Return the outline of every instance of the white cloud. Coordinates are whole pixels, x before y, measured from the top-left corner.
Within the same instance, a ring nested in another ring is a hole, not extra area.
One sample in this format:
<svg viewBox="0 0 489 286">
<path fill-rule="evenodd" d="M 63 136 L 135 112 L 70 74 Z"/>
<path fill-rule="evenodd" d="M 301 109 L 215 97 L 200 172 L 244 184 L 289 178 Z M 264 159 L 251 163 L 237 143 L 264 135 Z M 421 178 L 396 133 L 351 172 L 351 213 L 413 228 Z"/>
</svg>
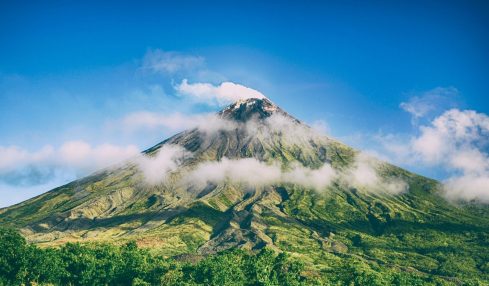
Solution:
<svg viewBox="0 0 489 286">
<path fill-rule="evenodd" d="M 200 164 L 186 176 L 187 182 L 194 185 L 206 185 L 207 182 L 214 183 L 219 183 L 228 180 L 248 184 L 253 186 L 257 186 L 267 184 L 278 183 L 280 179 L 281 175 L 280 167 L 275 165 L 268 165 L 253 158 L 249 158 L 233 160 L 224 157 L 221 161 L 213 161 L 205 162 Z"/>
<path fill-rule="evenodd" d="M 69 141 L 56 148 L 50 146 L 46 146 L 36 151 L 30 151 L 16 146 L 0 147 L 0 178 L 14 174 L 22 173 L 26 168 L 43 170 L 55 168 L 72 170 L 79 174 L 85 174 L 129 158 L 139 154 L 138 148 L 134 145 L 124 146 L 119 146 L 108 144 L 93 146 L 83 141 Z"/>
<path fill-rule="evenodd" d="M 231 82 L 224 82 L 217 86 L 207 83 L 194 83 L 190 84 L 186 78 L 174 88 L 182 95 L 187 96 L 196 101 L 206 103 L 212 105 L 225 105 L 242 99 L 255 98 L 266 98 L 263 94 L 256 90 L 242 85 Z"/>
<path fill-rule="evenodd" d="M 16 169 L 16 168 L 28 165 L 33 164 L 41 163 L 54 157 L 55 149 L 51 146 L 46 146 L 37 151 L 31 152 L 17 146 L 0 146 L 0 173 L 4 172 L 8 172 Z"/>
<path fill-rule="evenodd" d="M 394 178 L 381 178 L 377 172 L 379 162 L 361 155 L 350 169 L 343 171 L 338 171 L 332 168 L 331 164 L 326 163 L 317 169 L 308 168 L 303 166 L 297 162 L 284 169 L 278 162 L 268 163 L 260 161 L 254 158 L 232 159 L 224 158 L 219 161 L 212 161 L 200 163 L 193 169 L 184 175 L 185 183 L 202 188 L 209 183 L 217 184 L 227 181 L 235 182 L 254 187 L 282 184 L 293 184 L 314 189 L 318 191 L 323 191 L 335 180 L 341 179 L 344 184 L 358 188 L 363 191 L 381 193 L 400 194 L 408 190 L 408 185 L 403 180 Z"/>
<path fill-rule="evenodd" d="M 185 176 L 186 182 L 192 185 L 204 186 L 208 183 L 220 183 L 227 180 L 244 184 L 254 187 L 284 183 L 296 184 L 320 190 L 322 190 L 330 184 L 335 177 L 336 173 L 329 164 L 324 164 L 320 169 L 312 169 L 295 164 L 287 170 L 282 170 L 279 164 L 269 164 L 260 161 L 254 158 L 234 159 L 223 158 L 221 161 L 212 161 L 199 164 Z"/>
<path fill-rule="evenodd" d="M 465 174 L 465 175 L 453 177 L 445 181 L 445 194 L 447 198 L 452 200 L 477 201 L 488 204 L 489 202 L 489 174 L 481 175 L 469 174 Z"/>
<path fill-rule="evenodd" d="M 445 195 L 451 200 L 474 200 L 489 203 L 489 156 L 488 152 L 489 144 L 489 116 L 472 110 L 450 109 L 434 119 L 428 125 L 419 127 L 419 135 L 412 137 L 404 142 L 400 139 L 392 140 L 395 136 L 390 136 L 391 140 L 382 140 L 386 151 L 391 153 L 394 157 L 409 165 L 423 165 L 442 168 L 449 173 L 449 177 L 445 182 Z"/>
<path fill-rule="evenodd" d="M 472 148 L 461 148 L 456 152 L 447 158 L 445 159 L 449 160 L 449 165 L 453 167 L 454 169 L 461 170 L 465 173 L 470 174 L 478 174 L 487 172 L 489 169 L 489 159 L 487 153 L 482 152 L 476 148 Z"/>
<path fill-rule="evenodd" d="M 308 187 L 313 188 L 317 190 L 321 190 L 330 185 L 333 180 L 337 177 L 337 172 L 332 168 L 330 164 L 325 163 L 323 166 L 318 169 L 312 169 L 308 168 L 298 165 L 293 166 L 291 170 L 287 171 L 283 174 L 283 181 L 287 183 L 291 183 Z"/>
<path fill-rule="evenodd" d="M 384 178 L 379 175 L 378 170 L 381 163 L 376 159 L 365 153 L 359 153 L 356 157 L 352 167 L 344 172 L 344 178 L 349 184 L 358 187 L 366 187 L 365 191 L 378 192 L 386 192 L 392 194 L 400 194 L 405 192 L 409 189 L 407 183 L 400 179 L 396 178 Z"/>
<path fill-rule="evenodd" d="M 453 87 L 438 87 L 431 90 L 416 95 L 412 95 L 410 99 L 406 102 L 402 102 L 400 105 L 401 108 L 411 114 L 413 118 L 413 123 L 417 123 L 417 120 L 430 114 L 441 110 L 445 110 L 449 108 L 453 108 L 456 104 L 455 103 L 457 97 L 459 93 L 457 89 Z"/>
<path fill-rule="evenodd" d="M 470 110 L 461 111 L 457 109 L 453 109 L 448 111 L 433 121 L 431 126 L 424 127 L 420 136 L 414 140 L 414 151 L 421 155 L 420 157 L 430 163 L 444 166 L 453 171 L 455 175 L 446 180 L 445 189 L 447 197 L 453 199 L 478 200 L 489 204 L 489 160 L 489 156 L 487 152 L 489 144 L 489 116 Z"/>
<path fill-rule="evenodd" d="M 474 156 L 480 156 L 484 153 L 482 148 L 487 147 L 489 138 L 489 118 L 487 115 L 470 110 L 464 110 L 452 109 L 447 111 L 437 118 L 428 126 L 422 126 L 420 136 L 412 139 L 412 146 L 413 150 L 424 162 L 437 164 L 443 163 L 457 169 L 467 170 L 456 165 L 458 160 L 454 160 L 455 156 L 461 156 L 462 154 Z"/>
<path fill-rule="evenodd" d="M 158 49 L 150 50 L 145 54 L 141 68 L 144 70 L 147 70 L 154 73 L 158 73 L 173 74 L 180 72 L 186 72 L 203 67 L 205 62 L 204 58 L 199 56 L 189 55 L 177 52 L 165 51 Z"/>
<path fill-rule="evenodd" d="M 191 156 L 191 153 L 182 147 L 177 145 L 165 145 L 160 148 L 156 154 L 152 156 L 142 155 L 135 160 L 138 167 L 142 173 L 146 182 L 151 185 L 155 185 L 165 181 L 169 173 L 175 171 L 185 159 Z"/>
<path fill-rule="evenodd" d="M 260 136 L 273 141 L 275 135 L 279 134 L 284 140 L 283 144 L 296 144 L 300 146 L 302 144 L 309 144 L 310 141 L 315 139 L 324 138 L 322 133 L 313 128 L 311 128 L 292 119 L 280 113 L 274 113 L 266 119 L 263 124 L 257 122 L 253 120 L 249 121 L 246 126 L 248 134 L 255 134 L 256 132 L 260 132 Z"/>
</svg>

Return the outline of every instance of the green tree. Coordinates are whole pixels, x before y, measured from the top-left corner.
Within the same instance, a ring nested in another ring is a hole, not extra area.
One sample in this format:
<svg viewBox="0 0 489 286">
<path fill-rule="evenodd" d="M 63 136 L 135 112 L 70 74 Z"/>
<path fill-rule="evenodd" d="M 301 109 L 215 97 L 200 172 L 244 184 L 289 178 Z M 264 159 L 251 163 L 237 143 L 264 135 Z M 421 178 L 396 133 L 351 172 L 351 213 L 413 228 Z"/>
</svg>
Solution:
<svg viewBox="0 0 489 286">
<path fill-rule="evenodd" d="M 273 270 L 273 275 L 280 286 L 281 285 L 300 285 L 304 282 L 304 277 L 302 276 L 302 272 L 304 269 L 303 263 L 296 261 L 291 261 L 286 253 L 280 253 L 275 259 L 275 263 Z"/>
<path fill-rule="evenodd" d="M 67 274 L 65 272 L 65 267 L 59 255 L 58 250 L 53 248 L 41 249 L 31 244 L 27 250 L 27 264 L 26 268 L 28 269 L 24 282 L 26 284 L 30 284 L 31 282 L 42 283 L 49 283 L 57 285 L 61 284 L 61 277 Z"/>
<path fill-rule="evenodd" d="M 28 272 L 27 265 L 28 258 L 27 255 L 29 247 L 26 242 L 26 241 L 17 231 L 10 229 L 0 228 L 0 283 L 6 285 L 18 285 L 25 281 Z"/>
<path fill-rule="evenodd" d="M 244 262 L 247 258 L 241 250 L 233 250 L 209 257 L 201 261 L 196 265 L 193 277 L 197 283 L 202 283 L 206 285 L 245 285 L 246 277 L 244 270 Z"/>
</svg>

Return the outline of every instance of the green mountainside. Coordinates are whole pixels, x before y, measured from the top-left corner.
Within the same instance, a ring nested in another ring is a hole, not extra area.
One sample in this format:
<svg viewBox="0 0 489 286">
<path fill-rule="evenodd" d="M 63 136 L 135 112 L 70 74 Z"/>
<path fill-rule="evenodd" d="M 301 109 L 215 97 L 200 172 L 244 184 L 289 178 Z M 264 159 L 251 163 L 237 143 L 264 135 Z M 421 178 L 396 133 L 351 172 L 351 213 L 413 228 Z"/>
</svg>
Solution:
<svg viewBox="0 0 489 286">
<path fill-rule="evenodd" d="M 394 272 L 408 273 L 422 277 L 434 277 L 449 284 L 479 283 L 485 285 L 489 284 L 489 207 L 473 203 L 460 203 L 448 202 L 441 196 L 440 183 L 377 160 L 373 165 L 382 182 L 401 181 L 407 185 L 407 190 L 398 194 L 387 191 L 385 185 L 355 185 L 348 170 L 355 165 L 359 152 L 333 139 L 320 135 L 266 99 L 251 99 L 235 103 L 217 114 L 224 127 L 206 126 L 182 132 L 145 151 L 144 156 L 152 158 L 165 146 L 181 146 L 192 155 L 182 159 L 177 169 L 171 171 L 163 182 L 149 185 L 133 159 L 55 189 L 16 205 L 0 210 L 0 226 L 17 228 L 27 240 L 42 247 L 62 245 L 67 242 L 108 242 L 121 245 L 134 240 L 139 247 L 148 248 L 154 253 L 166 257 L 199 257 L 234 248 L 253 251 L 265 248 L 288 253 L 291 258 L 303 262 L 308 276 L 319 276 L 344 270 L 346 265 L 358 265 L 379 273 Z M 252 158 L 269 165 L 277 164 L 286 174 L 296 166 L 317 170 L 326 163 L 343 176 L 320 189 L 288 180 L 256 185 L 230 179 L 217 182 L 209 181 L 204 184 L 183 184 L 188 174 L 204 162 L 219 162 L 246 158 Z"/>
</svg>

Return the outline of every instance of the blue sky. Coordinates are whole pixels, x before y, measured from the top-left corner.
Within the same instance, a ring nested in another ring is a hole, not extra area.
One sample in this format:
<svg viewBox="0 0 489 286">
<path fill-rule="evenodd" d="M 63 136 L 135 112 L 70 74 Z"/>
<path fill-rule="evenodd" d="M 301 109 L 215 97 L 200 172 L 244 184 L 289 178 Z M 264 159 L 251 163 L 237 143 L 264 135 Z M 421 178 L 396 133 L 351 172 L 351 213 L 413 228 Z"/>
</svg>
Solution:
<svg viewBox="0 0 489 286">
<path fill-rule="evenodd" d="M 442 180 L 450 180 L 454 174 L 465 174 L 466 170 L 424 157 L 417 161 L 406 160 L 413 148 L 402 143 L 424 139 L 426 128 L 432 128 L 436 119 L 461 114 L 444 114 L 449 109 L 477 112 L 472 128 L 481 131 L 477 140 L 469 144 L 482 154 L 482 162 L 487 159 L 484 115 L 489 113 L 489 4 L 484 1 L 290 1 L 286 4 L 277 1 L 230 1 L 223 2 L 179 1 L 172 3 L 125 1 L 102 4 L 90 1 L 78 2 L 3 1 L 0 5 L 0 151 L 4 158 L 0 166 L 0 193 L 5 199 L 0 206 L 13 203 L 90 172 L 94 167 L 80 159 L 69 158 L 61 163 L 42 154 L 58 154 L 77 142 L 92 155 L 102 151 L 101 146 L 116 146 L 114 157 L 149 147 L 175 132 L 172 128 L 150 129 L 131 133 L 116 126 L 128 115 L 143 111 L 158 114 L 190 114 L 219 110 L 222 106 L 196 102 L 178 94 L 176 88 L 185 78 L 190 83 L 207 83 L 217 86 L 223 82 L 233 82 L 259 91 L 293 115 L 311 124 L 325 123 L 329 134 L 354 146 L 369 151 L 411 170 Z M 178 70 L 164 72 L 145 68 L 152 55 L 157 60 L 181 61 Z M 453 146 L 468 145 L 457 141 Z"/>
</svg>

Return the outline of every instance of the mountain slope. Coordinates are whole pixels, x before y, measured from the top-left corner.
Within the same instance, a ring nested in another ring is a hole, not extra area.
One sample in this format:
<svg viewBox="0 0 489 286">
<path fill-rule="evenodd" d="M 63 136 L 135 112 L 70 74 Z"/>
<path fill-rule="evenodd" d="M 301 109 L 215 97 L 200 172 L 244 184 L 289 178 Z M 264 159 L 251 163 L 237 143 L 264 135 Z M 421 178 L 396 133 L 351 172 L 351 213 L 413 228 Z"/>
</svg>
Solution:
<svg viewBox="0 0 489 286">
<path fill-rule="evenodd" d="M 137 158 L 70 183 L 14 206 L 0 210 L 0 225 L 17 227 L 30 241 L 44 245 L 55 245 L 70 241 L 109 241 L 122 242 L 135 239 L 140 246 L 149 246 L 168 256 L 190 253 L 206 254 L 230 248 L 258 249 L 268 247 L 289 252 L 316 270 L 327 271 L 334 265 L 351 259 L 365 262 L 373 267 L 387 267 L 439 276 L 478 277 L 489 282 L 489 219 L 487 207 L 474 204 L 462 205 L 446 202 L 439 194 L 438 182 L 373 159 L 366 160 L 367 170 L 359 168 L 361 153 L 330 138 L 320 135 L 266 99 L 250 99 L 235 103 L 195 129 L 182 132 L 145 151 L 144 158 L 155 158 L 177 145 L 187 154 L 179 157 L 177 167 L 159 174 L 166 179 L 149 184 Z M 378 176 L 377 180 L 358 181 L 357 172 L 363 170 L 361 175 Z M 211 169 L 229 174 L 215 179 Z M 323 166 L 331 166 L 331 170 L 323 170 Z"/>
</svg>

